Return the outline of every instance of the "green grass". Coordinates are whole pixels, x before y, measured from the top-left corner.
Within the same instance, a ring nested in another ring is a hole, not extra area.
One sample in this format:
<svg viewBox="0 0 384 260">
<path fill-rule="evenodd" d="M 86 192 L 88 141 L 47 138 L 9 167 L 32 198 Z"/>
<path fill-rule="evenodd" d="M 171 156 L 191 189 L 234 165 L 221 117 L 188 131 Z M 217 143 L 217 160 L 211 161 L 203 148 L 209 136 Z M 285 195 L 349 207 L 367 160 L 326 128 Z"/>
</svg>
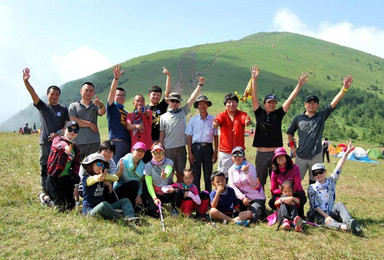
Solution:
<svg viewBox="0 0 384 260">
<path fill-rule="evenodd" d="M 383 160 L 378 164 L 369 164 L 347 161 L 337 187 L 337 201 L 343 201 L 362 226 L 364 232 L 362 236 L 320 228 L 305 227 L 305 233 L 301 234 L 293 232 L 275 231 L 276 227 L 269 227 L 264 223 L 245 228 L 232 225 L 218 225 L 217 229 L 203 223 L 180 217 L 179 218 L 165 217 L 166 232 L 162 232 L 159 220 L 145 217 L 143 226 L 135 227 L 98 219 L 84 218 L 78 210 L 67 213 L 60 213 L 48 208 L 41 207 L 38 200 L 39 186 L 38 135 L 24 136 L 11 133 L 0 133 L 0 159 L 1 163 L 0 178 L 1 183 L 0 202 L 0 259 L 78 259 L 89 258 L 105 259 L 109 258 L 126 259 L 176 259 L 180 258 L 199 259 L 217 258 L 232 259 L 260 259 L 265 258 L 282 259 L 332 259 L 345 258 L 364 259 L 371 258 L 376 259 L 383 258 L 384 214 L 382 208 L 384 204 L 384 198 L 381 194 L 383 180 Z M 255 149 L 251 147 L 251 138 L 247 138 L 247 159 L 254 162 Z M 331 163 L 326 165 L 329 171 L 336 165 L 337 158 L 332 157 Z M 367 148 L 370 146 L 359 142 L 357 145 Z M 102 140 L 106 139 L 106 133 L 102 129 Z M 307 178 L 303 182 L 304 189 L 307 189 Z M 269 200 L 270 193 L 266 192 Z"/>
</svg>

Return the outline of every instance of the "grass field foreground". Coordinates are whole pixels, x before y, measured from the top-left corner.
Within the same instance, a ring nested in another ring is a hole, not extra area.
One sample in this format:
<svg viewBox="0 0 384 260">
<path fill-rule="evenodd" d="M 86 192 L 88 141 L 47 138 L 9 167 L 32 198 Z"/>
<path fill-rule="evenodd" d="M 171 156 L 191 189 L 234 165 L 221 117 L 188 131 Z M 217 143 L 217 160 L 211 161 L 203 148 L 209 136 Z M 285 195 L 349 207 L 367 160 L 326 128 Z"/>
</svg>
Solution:
<svg viewBox="0 0 384 260">
<path fill-rule="evenodd" d="M 41 206 L 38 199 L 39 189 L 39 148 L 37 135 L 23 136 L 12 133 L 0 133 L 0 159 L 1 163 L 0 176 L 1 185 L 0 200 L 0 259 L 75 259 L 90 258 L 105 259 L 109 258 L 120 259 L 176 259 L 180 258 L 199 259 L 217 258 L 232 259 L 259 259 L 263 258 L 282 259 L 336 259 L 341 258 L 368 259 L 378 259 L 383 258 L 384 215 L 383 211 L 384 197 L 380 195 L 382 191 L 383 175 L 383 160 L 378 164 L 369 164 L 347 161 L 337 187 L 337 201 L 342 201 L 361 225 L 364 232 L 362 236 L 355 236 L 351 234 L 327 229 L 305 226 L 304 233 L 275 231 L 276 226 L 270 227 L 263 223 L 246 228 L 230 225 L 217 224 L 218 228 L 183 217 L 174 218 L 169 215 L 165 217 L 166 232 L 162 232 L 160 220 L 144 217 L 143 226 L 125 225 L 102 220 L 83 217 L 78 210 L 63 214 Z M 250 138 L 247 138 L 247 158 L 253 162 L 255 149 L 251 147 Z M 330 172 L 335 165 L 337 158 L 332 158 L 332 162 L 326 165 Z M 266 185 L 266 195 L 270 198 L 269 185 Z M 303 182 L 303 187 L 307 189 L 307 177 Z"/>
</svg>

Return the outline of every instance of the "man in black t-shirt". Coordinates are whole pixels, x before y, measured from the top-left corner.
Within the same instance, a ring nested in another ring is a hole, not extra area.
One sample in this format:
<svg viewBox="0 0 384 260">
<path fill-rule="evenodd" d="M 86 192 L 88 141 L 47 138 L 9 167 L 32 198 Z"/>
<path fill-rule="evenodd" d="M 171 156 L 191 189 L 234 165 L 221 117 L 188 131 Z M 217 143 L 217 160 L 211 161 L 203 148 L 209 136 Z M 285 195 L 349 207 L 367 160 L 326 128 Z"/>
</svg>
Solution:
<svg viewBox="0 0 384 260">
<path fill-rule="evenodd" d="M 298 84 L 287 99 L 280 108 L 276 109 L 277 99 L 275 95 L 273 94 L 266 95 L 263 102 L 265 109 L 260 106 L 257 94 L 257 80 L 259 72 L 259 68 L 256 66 L 251 67 L 252 83 L 252 103 L 254 112 L 256 119 L 256 131 L 254 137 L 253 146 L 257 148 L 257 152 L 255 164 L 256 164 L 256 171 L 261 184 L 264 187 L 267 177 L 271 174 L 272 168 L 272 161 L 275 149 L 279 147 L 283 147 L 283 142 L 281 129 L 282 121 L 292 102 L 299 92 L 301 87 L 308 79 L 307 73 L 302 73 L 301 77 L 298 77 Z"/>
<path fill-rule="evenodd" d="M 161 101 L 162 89 L 158 86 L 153 86 L 150 88 L 148 96 L 150 101 L 148 106 L 146 108 L 152 110 L 152 134 L 151 132 L 153 142 L 159 140 L 160 119 L 161 115 L 165 113 L 166 112 L 168 107 L 168 103 L 166 102 L 165 98 L 168 98 L 169 95 L 171 90 L 171 75 L 169 71 L 164 67 L 163 68 L 163 74 L 167 75 L 166 84 L 166 88 L 163 99 Z"/>
<path fill-rule="evenodd" d="M 33 101 L 34 105 L 39 111 L 41 124 L 40 131 L 40 156 L 41 174 L 42 198 L 46 192 L 47 168 L 47 162 L 52 142 L 55 137 L 62 134 L 61 131 L 64 127 L 66 122 L 69 121 L 68 109 L 58 103 L 60 98 L 61 90 L 56 86 L 50 86 L 47 90 L 47 94 L 48 102 L 46 103 L 41 100 L 29 82 L 30 74 L 30 69 L 26 67 L 23 71 L 23 80 L 28 92 L 29 92 Z"/>
</svg>

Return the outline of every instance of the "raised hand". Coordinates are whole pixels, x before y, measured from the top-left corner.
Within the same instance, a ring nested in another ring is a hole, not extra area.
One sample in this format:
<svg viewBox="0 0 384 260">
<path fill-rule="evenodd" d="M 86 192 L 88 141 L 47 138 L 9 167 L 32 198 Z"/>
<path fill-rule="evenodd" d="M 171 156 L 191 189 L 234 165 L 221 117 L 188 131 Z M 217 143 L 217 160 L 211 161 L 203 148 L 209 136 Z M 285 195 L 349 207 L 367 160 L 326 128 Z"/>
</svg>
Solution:
<svg viewBox="0 0 384 260">
<path fill-rule="evenodd" d="M 104 105 L 103 104 L 101 100 L 99 99 L 97 95 L 96 94 L 94 101 L 93 99 L 93 104 L 100 107 Z"/>
<path fill-rule="evenodd" d="M 71 145 L 67 145 L 65 148 L 65 152 L 68 156 L 72 151 L 73 147 L 73 144 L 69 144 Z"/>
<path fill-rule="evenodd" d="M 168 75 L 166 76 L 170 76 L 170 72 L 164 67 L 163 68 L 163 74 Z"/>
<path fill-rule="evenodd" d="M 305 84 L 308 79 L 308 74 L 305 72 L 304 71 L 300 77 L 298 77 L 298 84 L 301 86 Z"/>
<path fill-rule="evenodd" d="M 113 68 L 114 79 L 117 80 L 121 77 L 124 72 L 124 70 L 121 70 L 121 65 L 115 65 Z"/>
<path fill-rule="evenodd" d="M 350 75 L 346 75 L 348 76 L 344 77 L 343 82 L 343 86 L 345 89 L 349 89 L 353 82 L 353 77 Z"/>
<path fill-rule="evenodd" d="M 253 65 L 250 69 L 252 78 L 254 78 L 254 79 L 258 78 L 259 72 L 259 66 Z"/>
<path fill-rule="evenodd" d="M 23 71 L 23 80 L 29 80 L 30 76 L 30 69 L 29 68 L 25 68 Z"/>
<path fill-rule="evenodd" d="M 204 77 L 200 77 L 198 78 L 199 84 L 202 84 L 203 85 L 205 81 L 205 78 Z"/>
</svg>

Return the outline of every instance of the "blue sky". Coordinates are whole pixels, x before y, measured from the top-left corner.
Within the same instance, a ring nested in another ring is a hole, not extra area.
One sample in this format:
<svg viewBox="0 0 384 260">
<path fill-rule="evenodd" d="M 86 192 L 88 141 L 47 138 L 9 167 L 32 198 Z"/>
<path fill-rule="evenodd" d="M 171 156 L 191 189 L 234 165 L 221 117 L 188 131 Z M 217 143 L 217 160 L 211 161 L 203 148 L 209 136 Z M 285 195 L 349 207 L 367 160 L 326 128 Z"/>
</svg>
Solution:
<svg viewBox="0 0 384 260">
<path fill-rule="evenodd" d="M 0 118 L 0 123 L 32 102 L 22 82 L 22 69 L 28 66 L 31 70 L 31 82 L 40 96 L 44 96 L 48 85 L 60 85 L 68 81 L 88 75 L 129 59 L 158 51 L 192 46 L 198 44 L 226 41 L 231 39 L 236 40 L 257 32 L 290 31 L 329 41 L 364 51 L 384 58 L 384 22 L 382 16 L 383 4 L 380 0 L 370 1 L 301 1 L 297 0 L 283 1 L 219 1 L 215 0 L 179 1 L 158 1 L 152 0 L 142 1 L 118 0 L 112 1 L 88 0 L 45 1 L 0 0 L 0 90 L 2 94 Z"/>
</svg>

